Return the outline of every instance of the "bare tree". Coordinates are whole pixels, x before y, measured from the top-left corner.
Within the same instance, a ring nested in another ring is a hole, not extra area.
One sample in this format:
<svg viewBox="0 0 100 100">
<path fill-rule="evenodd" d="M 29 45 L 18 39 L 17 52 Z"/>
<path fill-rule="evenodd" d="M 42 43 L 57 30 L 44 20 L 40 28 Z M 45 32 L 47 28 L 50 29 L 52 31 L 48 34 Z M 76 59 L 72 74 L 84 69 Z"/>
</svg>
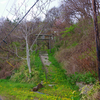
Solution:
<svg viewBox="0 0 100 100">
<path fill-rule="evenodd" d="M 27 64 L 29 69 L 29 73 L 31 73 L 30 58 L 30 50 L 33 51 L 32 48 L 33 44 L 34 46 L 35 41 L 37 38 L 33 40 L 29 40 L 32 39 L 29 37 L 34 36 L 35 33 L 39 34 L 38 35 L 42 33 L 45 26 L 46 26 L 45 23 L 40 20 L 38 16 L 39 16 L 40 13 L 41 15 L 41 12 L 45 15 L 46 12 L 43 12 L 42 7 L 43 5 L 44 7 L 50 3 L 50 0 L 46 0 L 45 2 L 41 1 L 40 2 L 42 3 L 38 3 L 41 5 L 38 5 L 38 7 L 37 12 L 31 13 L 33 14 L 32 16 L 30 12 L 30 16 L 32 17 L 31 21 L 29 21 L 27 20 L 29 16 L 26 16 L 24 20 L 21 22 L 20 23 L 17 27 L 14 33 L 13 35 L 12 33 L 13 41 L 14 43 L 15 39 L 19 41 L 17 42 L 19 42 L 21 47 L 19 47 L 15 44 L 13 44 L 13 48 L 14 46 L 15 48 L 14 50 L 10 50 L 3 48 L 1 48 L 7 52 L 9 52 L 13 54 L 22 59 L 27 60 Z M 19 17 L 22 17 L 21 12 L 18 12 L 15 8 L 15 12 L 16 18 L 13 23 L 12 25 L 16 25 L 17 23 L 18 22 L 19 22 L 21 18 Z M 22 49 L 26 49 L 26 55 L 24 55 L 24 57 L 18 54 L 18 52 L 21 48 L 22 51 Z M 24 12 L 25 14 L 27 10 L 26 9 L 26 4 L 25 6 Z M 39 8 L 40 8 L 39 13 L 37 14 Z M 24 48 L 23 46 L 24 43 Z M 32 20 L 33 18 L 33 22 Z"/>
<path fill-rule="evenodd" d="M 64 8 L 66 12 L 65 11 L 65 15 L 68 15 L 66 16 L 70 15 L 70 17 L 73 17 L 78 19 L 79 20 L 81 18 L 92 18 L 92 11 L 91 0 L 64 0 L 63 4 L 63 8 Z"/>
</svg>

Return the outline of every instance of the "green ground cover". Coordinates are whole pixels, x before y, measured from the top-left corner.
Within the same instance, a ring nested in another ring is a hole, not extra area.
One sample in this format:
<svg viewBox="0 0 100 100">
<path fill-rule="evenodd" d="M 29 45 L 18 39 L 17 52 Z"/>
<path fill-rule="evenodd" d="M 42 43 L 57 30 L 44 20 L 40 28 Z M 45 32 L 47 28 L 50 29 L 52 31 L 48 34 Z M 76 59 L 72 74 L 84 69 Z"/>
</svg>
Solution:
<svg viewBox="0 0 100 100">
<path fill-rule="evenodd" d="M 81 96 L 80 95 L 79 88 L 76 84 L 77 78 L 78 80 L 80 76 L 83 77 L 84 75 L 83 76 L 77 73 L 74 75 L 69 76 L 65 74 L 66 72 L 57 61 L 54 56 L 54 50 L 53 48 L 50 54 L 48 51 L 49 61 L 51 62 L 50 66 L 47 66 L 48 73 L 47 74 L 47 80 L 46 82 L 46 77 L 44 73 L 42 64 L 38 54 L 33 53 L 31 56 L 31 64 L 33 72 L 31 76 L 28 75 L 28 71 L 27 66 L 23 65 L 25 66 L 20 67 L 20 69 L 16 71 L 15 75 L 11 76 L 13 77 L 9 79 L 0 79 L 0 95 L 5 97 L 8 100 L 80 100 Z M 40 93 L 34 92 L 32 90 L 33 87 L 37 85 L 40 81 L 44 81 L 43 82 L 44 87 L 40 89 L 39 90 Z M 92 74 L 89 73 L 84 76 L 86 77 L 93 77 Z M 94 79 L 89 79 L 90 83 L 95 81 L 94 80 Z M 87 81 L 83 79 L 82 81 Z"/>
</svg>

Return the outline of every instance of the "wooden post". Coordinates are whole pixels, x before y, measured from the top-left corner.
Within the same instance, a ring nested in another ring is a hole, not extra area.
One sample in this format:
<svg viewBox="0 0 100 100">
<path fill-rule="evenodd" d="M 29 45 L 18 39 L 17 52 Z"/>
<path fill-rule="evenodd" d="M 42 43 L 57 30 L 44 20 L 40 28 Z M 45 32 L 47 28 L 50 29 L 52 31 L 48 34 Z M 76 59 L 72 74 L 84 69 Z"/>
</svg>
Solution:
<svg viewBox="0 0 100 100">
<path fill-rule="evenodd" d="M 93 12 L 94 28 L 95 36 L 96 45 L 97 59 L 98 67 L 98 71 L 99 81 L 100 83 L 100 47 L 99 38 L 98 25 L 97 21 L 96 8 L 96 0 L 92 0 Z"/>
</svg>

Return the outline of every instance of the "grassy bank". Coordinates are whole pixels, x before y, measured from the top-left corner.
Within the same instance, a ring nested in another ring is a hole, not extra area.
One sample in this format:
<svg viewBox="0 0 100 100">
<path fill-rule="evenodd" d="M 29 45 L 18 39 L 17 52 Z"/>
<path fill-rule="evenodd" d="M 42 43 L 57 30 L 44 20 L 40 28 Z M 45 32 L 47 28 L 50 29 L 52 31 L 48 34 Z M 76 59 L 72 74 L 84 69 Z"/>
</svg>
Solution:
<svg viewBox="0 0 100 100">
<path fill-rule="evenodd" d="M 64 98 L 51 95 L 41 94 L 31 91 L 31 90 L 34 85 L 35 84 L 30 84 L 26 83 L 28 84 L 24 83 L 17 83 L 6 80 L 0 80 L 0 95 L 5 97 L 5 100 L 33 100 L 37 99 L 38 100 L 72 100 L 70 99 L 64 99 Z"/>
<path fill-rule="evenodd" d="M 0 95 L 3 96 L 9 100 L 13 99 L 16 100 L 35 100 L 33 99 L 42 100 L 80 100 L 79 92 L 78 91 L 78 87 L 74 85 L 72 85 L 68 82 L 67 81 L 65 73 L 65 70 L 62 69 L 60 65 L 53 56 L 51 52 L 51 54 L 49 54 L 49 60 L 51 61 L 51 65 L 46 67 L 48 67 L 47 80 L 47 84 L 46 82 L 46 78 L 44 74 L 44 72 L 42 68 L 42 65 L 40 60 L 39 55 L 34 53 L 31 57 L 31 65 L 34 70 L 31 70 L 35 73 L 39 73 L 37 74 L 32 74 L 31 78 L 30 76 L 29 78 L 27 68 L 25 65 L 21 66 L 19 70 L 17 70 L 15 74 L 14 74 L 10 80 L 4 79 L 0 80 Z M 40 81 L 44 81 L 43 82 L 44 87 L 38 91 L 42 93 L 42 94 L 31 91 L 33 87 L 37 85 Z M 50 83 L 53 86 L 49 86 Z M 38 78 L 35 78 L 36 77 Z"/>
<path fill-rule="evenodd" d="M 55 58 L 54 55 L 54 50 L 53 48 L 50 54 L 49 52 L 49 59 L 51 63 L 50 66 L 46 66 L 48 71 L 47 74 L 47 81 L 46 83 L 46 78 L 45 73 L 44 73 L 42 64 L 38 54 L 33 53 L 31 56 L 31 61 L 32 71 L 31 77 L 28 73 L 28 69 L 25 63 L 18 69 L 20 70 L 15 71 L 15 74 L 9 79 L 1 79 L 0 82 L 0 95 L 3 96 L 9 100 L 36 100 L 34 99 L 41 100 L 80 100 L 81 96 L 80 95 L 79 88 L 80 87 L 76 86 L 76 82 L 94 83 L 95 82 L 95 78 L 93 77 L 91 73 L 87 73 L 86 75 L 82 74 L 81 75 L 77 73 L 74 75 L 66 75 L 67 72 L 62 67 Z M 40 89 L 39 90 L 40 93 L 38 93 L 31 91 L 33 87 L 37 85 L 37 84 L 41 82 L 42 80 L 43 82 L 44 87 Z M 89 78 L 86 78 L 87 77 Z"/>
<path fill-rule="evenodd" d="M 80 94 L 78 90 L 79 89 L 78 86 L 77 86 L 74 84 L 70 84 L 70 82 L 66 79 L 68 78 L 65 73 L 66 73 L 66 72 L 57 61 L 54 56 L 54 52 L 53 50 L 55 49 L 52 49 L 51 53 L 48 52 L 49 60 L 51 62 L 50 66 L 45 66 L 47 67 L 46 69 L 48 70 L 47 77 L 47 84 L 45 84 L 45 88 L 44 88 L 40 90 L 39 91 L 43 93 L 46 93 L 50 95 L 59 97 L 64 98 L 65 98 L 65 100 L 69 99 L 68 98 L 72 100 L 80 100 L 80 95 L 78 94 Z M 48 84 L 52 85 L 51 87 L 49 86 L 48 85 Z"/>
</svg>

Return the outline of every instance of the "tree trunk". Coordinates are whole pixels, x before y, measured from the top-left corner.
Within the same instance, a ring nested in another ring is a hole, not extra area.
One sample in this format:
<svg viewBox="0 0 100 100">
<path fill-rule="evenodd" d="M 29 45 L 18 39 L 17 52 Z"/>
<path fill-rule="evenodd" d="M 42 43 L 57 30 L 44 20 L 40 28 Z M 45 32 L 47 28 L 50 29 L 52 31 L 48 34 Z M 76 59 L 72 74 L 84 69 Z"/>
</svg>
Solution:
<svg viewBox="0 0 100 100">
<path fill-rule="evenodd" d="M 100 47 L 99 36 L 98 25 L 96 11 L 96 0 L 92 0 L 93 12 L 94 26 L 95 35 L 96 47 L 97 56 L 98 70 L 99 81 L 100 83 Z"/>
<path fill-rule="evenodd" d="M 26 35 L 26 52 L 27 60 L 27 64 L 29 69 L 29 73 L 31 73 L 31 72 L 30 59 L 29 49 L 27 37 Z"/>
</svg>

